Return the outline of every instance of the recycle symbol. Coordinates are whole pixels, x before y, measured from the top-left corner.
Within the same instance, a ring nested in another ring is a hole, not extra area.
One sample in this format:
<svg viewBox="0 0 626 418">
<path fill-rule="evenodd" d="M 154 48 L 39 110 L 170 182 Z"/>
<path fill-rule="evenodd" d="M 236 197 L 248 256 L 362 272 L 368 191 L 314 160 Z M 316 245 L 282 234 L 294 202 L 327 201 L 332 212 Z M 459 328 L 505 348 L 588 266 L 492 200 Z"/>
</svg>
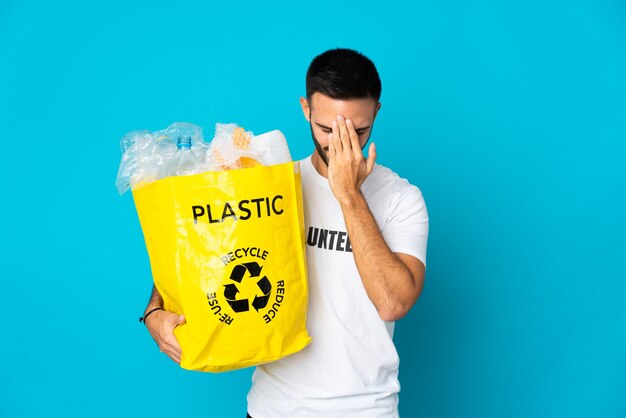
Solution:
<svg viewBox="0 0 626 418">
<path fill-rule="evenodd" d="M 234 283 L 224 285 L 224 297 L 232 309 L 237 313 L 244 312 L 249 310 L 249 299 L 236 299 L 239 290 Z M 257 262 L 250 262 L 237 265 L 232 269 L 230 279 L 240 284 L 248 271 L 250 279 L 260 276 L 262 268 Z M 257 312 L 266 306 L 270 297 L 272 287 L 270 282 L 266 276 L 264 276 L 257 281 L 257 285 L 263 294 L 262 296 L 255 295 L 252 305 Z"/>
</svg>

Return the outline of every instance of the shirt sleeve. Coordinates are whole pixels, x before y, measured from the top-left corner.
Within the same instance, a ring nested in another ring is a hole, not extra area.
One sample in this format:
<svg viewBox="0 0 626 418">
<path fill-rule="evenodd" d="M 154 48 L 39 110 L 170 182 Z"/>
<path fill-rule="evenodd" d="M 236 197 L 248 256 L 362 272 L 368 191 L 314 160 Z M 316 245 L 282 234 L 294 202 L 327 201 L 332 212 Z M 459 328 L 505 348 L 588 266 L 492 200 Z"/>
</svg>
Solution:
<svg viewBox="0 0 626 418">
<path fill-rule="evenodd" d="M 426 256 L 429 225 L 429 220 L 426 205 L 421 192 L 416 186 L 410 184 L 403 178 L 391 198 L 385 225 L 381 232 L 384 239 L 392 252 L 397 252 L 409 254 L 417 258 L 426 266 Z"/>
</svg>

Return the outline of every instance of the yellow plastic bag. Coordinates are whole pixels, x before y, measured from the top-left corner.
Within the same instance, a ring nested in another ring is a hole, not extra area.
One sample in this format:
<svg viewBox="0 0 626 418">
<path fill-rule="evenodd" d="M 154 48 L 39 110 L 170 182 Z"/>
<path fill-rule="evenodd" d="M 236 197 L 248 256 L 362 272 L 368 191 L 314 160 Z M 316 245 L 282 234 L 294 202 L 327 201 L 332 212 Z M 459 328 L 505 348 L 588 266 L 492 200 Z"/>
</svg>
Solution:
<svg viewBox="0 0 626 418">
<path fill-rule="evenodd" d="M 148 251 L 155 285 L 164 299 L 165 309 L 186 316 L 186 323 L 177 327 L 174 332 L 182 348 L 181 368 L 215 372 L 235 369 L 272 361 L 299 351 L 311 341 L 305 327 L 308 297 L 305 261 L 303 212 L 299 166 L 296 161 L 284 164 L 161 179 L 132 191 Z"/>
</svg>

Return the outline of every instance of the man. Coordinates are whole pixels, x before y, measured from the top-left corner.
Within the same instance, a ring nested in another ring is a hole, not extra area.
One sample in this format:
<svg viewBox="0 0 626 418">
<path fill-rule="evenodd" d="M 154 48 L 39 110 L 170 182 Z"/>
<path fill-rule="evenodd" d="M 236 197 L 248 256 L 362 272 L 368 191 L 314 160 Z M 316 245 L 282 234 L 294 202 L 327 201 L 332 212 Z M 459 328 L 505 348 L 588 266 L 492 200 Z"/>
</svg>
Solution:
<svg viewBox="0 0 626 418">
<path fill-rule="evenodd" d="M 375 65 L 364 55 L 350 49 L 337 49 L 324 52 L 312 61 L 306 76 L 307 97 L 299 99 L 304 115 L 310 124 L 315 150 L 312 155 L 300 161 L 307 240 L 307 265 L 310 291 L 307 326 L 313 342 L 301 351 L 275 362 L 257 366 L 252 378 L 252 386 L 247 398 L 249 415 L 256 418 L 293 417 L 398 417 L 398 355 L 392 340 L 395 321 L 405 316 L 420 295 L 424 283 L 428 220 L 427 210 L 420 190 L 376 162 L 375 143 L 370 144 L 366 160 L 361 152 L 369 140 L 380 105 L 381 84 Z M 145 323 L 159 347 L 175 361 L 180 363 L 180 349 L 172 331 L 185 317 L 157 309 Z M 146 312 L 164 305 L 155 288 Z"/>
</svg>

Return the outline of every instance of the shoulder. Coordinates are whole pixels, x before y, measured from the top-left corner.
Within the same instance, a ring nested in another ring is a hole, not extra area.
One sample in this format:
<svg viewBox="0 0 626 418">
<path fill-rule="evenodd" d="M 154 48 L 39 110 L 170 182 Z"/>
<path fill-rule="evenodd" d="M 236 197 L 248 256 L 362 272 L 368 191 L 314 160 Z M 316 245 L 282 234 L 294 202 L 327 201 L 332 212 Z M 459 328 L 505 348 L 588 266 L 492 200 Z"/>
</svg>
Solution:
<svg viewBox="0 0 626 418">
<path fill-rule="evenodd" d="M 385 213 L 387 222 L 400 212 L 406 212 L 406 211 L 427 213 L 424 198 L 422 192 L 419 187 L 409 182 L 408 179 L 402 177 L 388 167 L 376 163 L 373 170 L 364 183 L 363 192 L 371 196 L 374 201 L 385 202 L 386 209 Z"/>
<path fill-rule="evenodd" d="M 372 172 L 365 181 L 363 185 L 364 191 L 371 192 L 375 192 L 386 195 L 390 198 L 397 198 L 406 194 L 409 194 L 422 197 L 422 193 L 419 187 L 410 183 L 407 179 L 400 176 L 395 172 L 389 168 L 379 164 L 375 164 Z"/>
</svg>

